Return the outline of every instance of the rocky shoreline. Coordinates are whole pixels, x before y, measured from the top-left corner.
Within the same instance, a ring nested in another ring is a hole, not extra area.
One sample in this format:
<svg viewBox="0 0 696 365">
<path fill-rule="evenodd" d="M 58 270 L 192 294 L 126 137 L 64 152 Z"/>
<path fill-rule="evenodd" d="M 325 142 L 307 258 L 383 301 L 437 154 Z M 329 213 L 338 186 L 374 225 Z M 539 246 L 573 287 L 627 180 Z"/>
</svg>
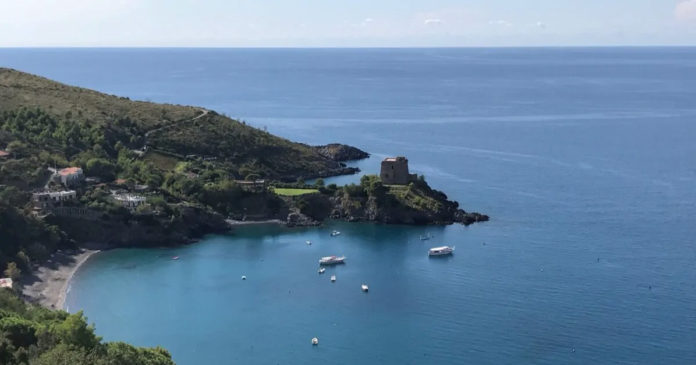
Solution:
<svg viewBox="0 0 696 365">
<path fill-rule="evenodd" d="M 258 224 L 278 224 L 290 227 L 303 227 L 318 226 L 328 219 L 341 220 L 349 222 L 370 222 L 386 224 L 425 225 L 460 223 L 466 225 L 489 220 L 488 216 L 459 209 L 457 202 L 449 201 L 441 192 L 426 190 L 437 203 L 437 209 L 416 208 L 399 201 L 389 203 L 374 196 L 353 198 L 346 196 L 329 196 L 319 193 L 286 199 L 289 208 L 286 216 L 255 217 L 251 220 L 239 220 L 227 219 L 219 214 L 203 208 L 191 206 L 182 207 L 181 216 L 175 221 L 155 217 L 150 215 L 129 217 L 104 217 L 87 219 L 58 217 L 48 218 L 57 225 L 79 246 L 92 248 L 58 252 L 22 280 L 22 293 L 27 300 L 45 307 L 62 309 L 70 280 L 79 267 L 101 249 L 120 247 L 160 247 L 194 243 L 207 234 L 224 234 L 238 226 Z M 88 242 L 101 242 L 98 248 Z M 304 210 L 296 207 L 304 205 Z M 299 204 L 300 199 L 305 203 Z"/>
<path fill-rule="evenodd" d="M 341 162 L 364 159 L 370 157 L 370 154 L 366 152 L 355 147 L 343 144 L 335 143 L 319 146 L 312 147 L 321 155 L 329 159 L 334 161 Z"/>
</svg>

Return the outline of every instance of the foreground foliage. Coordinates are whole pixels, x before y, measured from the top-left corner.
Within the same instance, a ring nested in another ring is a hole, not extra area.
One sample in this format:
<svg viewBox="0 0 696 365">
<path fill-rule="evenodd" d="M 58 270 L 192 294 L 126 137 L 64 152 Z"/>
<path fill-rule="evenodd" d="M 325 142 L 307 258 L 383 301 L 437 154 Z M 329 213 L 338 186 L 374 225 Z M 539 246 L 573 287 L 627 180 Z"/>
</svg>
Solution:
<svg viewBox="0 0 696 365">
<path fill-rule="evenodd" d="M 89 325 L 81 312 L 72 314 L 62 311 L 50 310 L 26 304 L 9 289 L 0 289 L 0 364 L 9 365 L 19 364 L 52 365 L 163 365 L 174 364 L 169 353 L 161 347 L 151 348 L 139 348 L 120 342 L 102 342 L 100 337 L 95 335 L 93 326 Z"/>
</svg>

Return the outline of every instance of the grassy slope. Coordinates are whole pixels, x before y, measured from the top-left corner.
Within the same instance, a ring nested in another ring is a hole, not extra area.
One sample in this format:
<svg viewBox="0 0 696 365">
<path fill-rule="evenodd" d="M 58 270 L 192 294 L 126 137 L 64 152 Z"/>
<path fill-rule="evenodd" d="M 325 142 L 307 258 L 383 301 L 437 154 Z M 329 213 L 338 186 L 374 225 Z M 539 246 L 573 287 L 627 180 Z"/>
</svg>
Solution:
<svg viewBox="0 0 696 365">
<path fill-rule="evenodd" d="M 315 193 L 317 193 L 320 191 L 317 189 L 307 189 L 287 188 L 274 188 L 274 193 L 278 195 L 285 196 L 296 196 Z"/>
<path fill-rule="evenodd" d="M 65 85 L 45 78 L 5 68 L 0 68 L 0 112 L 19 109 L 20 107 L 39 108 L 57 117 L 95 123 L 109 129 L 117 129 L 116 120 L 128 118 L 135 124 L 135 131 L 130 131 L 140 138 L 136 141 L 121 141 L 132 148 L 141 147 L 146 132 L 165 126 L 171 126 L 151 133 L 148 142 L 151 147 L 182 156 L 193 154 L 216 158 L 230 172 L 242 178 L 251 172 L 262 177 L 290 180 L 302 176 L 330 175 L 340 169 L 340 164 L 325 157 L 309 146 L 278 137 L 213 112 L 195 121 L 190 120 L 203 111 L 195 107 L 135 101 L 82 88 Z"/>
<path fill-rule="evenodd" d="M 86 89 L 63 84 L 38 76 L 10 69 L 0 68 L 0 110 L 11 110 L 23 107 L 39 107 L 52 114 L 62 116 L 70 112 L 73 118 L 87 120 L 96 123 L 109 123 L 111 119 L 119 117 L 128 117 L 135 121 L 142 129 L 149 129 L 175 121 L 191 118 L 200 113 L 200 109 L 193 107 L 135 101 Z"/>
</svg>

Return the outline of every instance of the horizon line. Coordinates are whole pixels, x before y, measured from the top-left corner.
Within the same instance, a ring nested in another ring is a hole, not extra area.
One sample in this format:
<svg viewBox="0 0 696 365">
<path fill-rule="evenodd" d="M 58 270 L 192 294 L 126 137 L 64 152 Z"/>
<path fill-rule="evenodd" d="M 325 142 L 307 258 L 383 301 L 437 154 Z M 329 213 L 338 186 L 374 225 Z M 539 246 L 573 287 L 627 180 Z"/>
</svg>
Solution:
<svg viewBox="0 0 696 365">
<path fill-rule="evenodd" d="M 696 44 L 661 45 L 657 44 L 655 45 L 519 45 L 515 46 L 511 45 L 491 45 L 469 46 L 193 46 L 183 45 L 179 46 L 135 45 L 113 46 L 108 45 L 104 46 L 90 46 L 86 45 L 70 46 L 0 46 L 0 50 L 5 49 L 502 49 L 525 48 L 533 49 L 548 48 L 696 48 Z"/>
</svg>

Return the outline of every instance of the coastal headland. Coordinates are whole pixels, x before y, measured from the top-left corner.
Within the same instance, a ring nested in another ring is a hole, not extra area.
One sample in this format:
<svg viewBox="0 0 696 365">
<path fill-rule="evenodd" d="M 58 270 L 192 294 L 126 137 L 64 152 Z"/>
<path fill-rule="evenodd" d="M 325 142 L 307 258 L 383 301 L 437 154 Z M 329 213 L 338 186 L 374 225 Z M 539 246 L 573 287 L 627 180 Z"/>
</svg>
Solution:
<svg viewBox="0 0 696 365">
<path fill-rule="evenodd" d="M 326 183 L 320 178 L 360 172 L 344 162 L 370 156 L 358 148 L 336 143 L 316 147 L 290 141 L 221 114 L 197 107 L 136 101 L 64 84 L 15 70 L 0 68 L 0 150 L 4 151 L 0 166 L 0 211 L 7 218 L 0 228 L 13 243 L 0 257 L 3 268 L 11 262 L 25 274 L 24 295 L 42 305 L 61 309 L 70 275 L 96 251 L 82 249 L 88 242 L 99 242 L 110 247 L 147 246 L 168 246 L 194 242 L 206 234 L 227 232 L 236 225 L 267 221 L 293 226 L 315 226 L 327 219 L 411 225 L 473 223 L 489 220 L 486 215 L 464 211 L 444 193 L 431 188 L 423 176 L 405 172 L 396 179 L 387 174 L 362 176 L 360 183 L 341 186 Z M 30 235 L 20 234 L 22 228 L 34 233 Z M 317 179 L 313 184 L 305 184 L 308 179 Z"/>
</svg>

